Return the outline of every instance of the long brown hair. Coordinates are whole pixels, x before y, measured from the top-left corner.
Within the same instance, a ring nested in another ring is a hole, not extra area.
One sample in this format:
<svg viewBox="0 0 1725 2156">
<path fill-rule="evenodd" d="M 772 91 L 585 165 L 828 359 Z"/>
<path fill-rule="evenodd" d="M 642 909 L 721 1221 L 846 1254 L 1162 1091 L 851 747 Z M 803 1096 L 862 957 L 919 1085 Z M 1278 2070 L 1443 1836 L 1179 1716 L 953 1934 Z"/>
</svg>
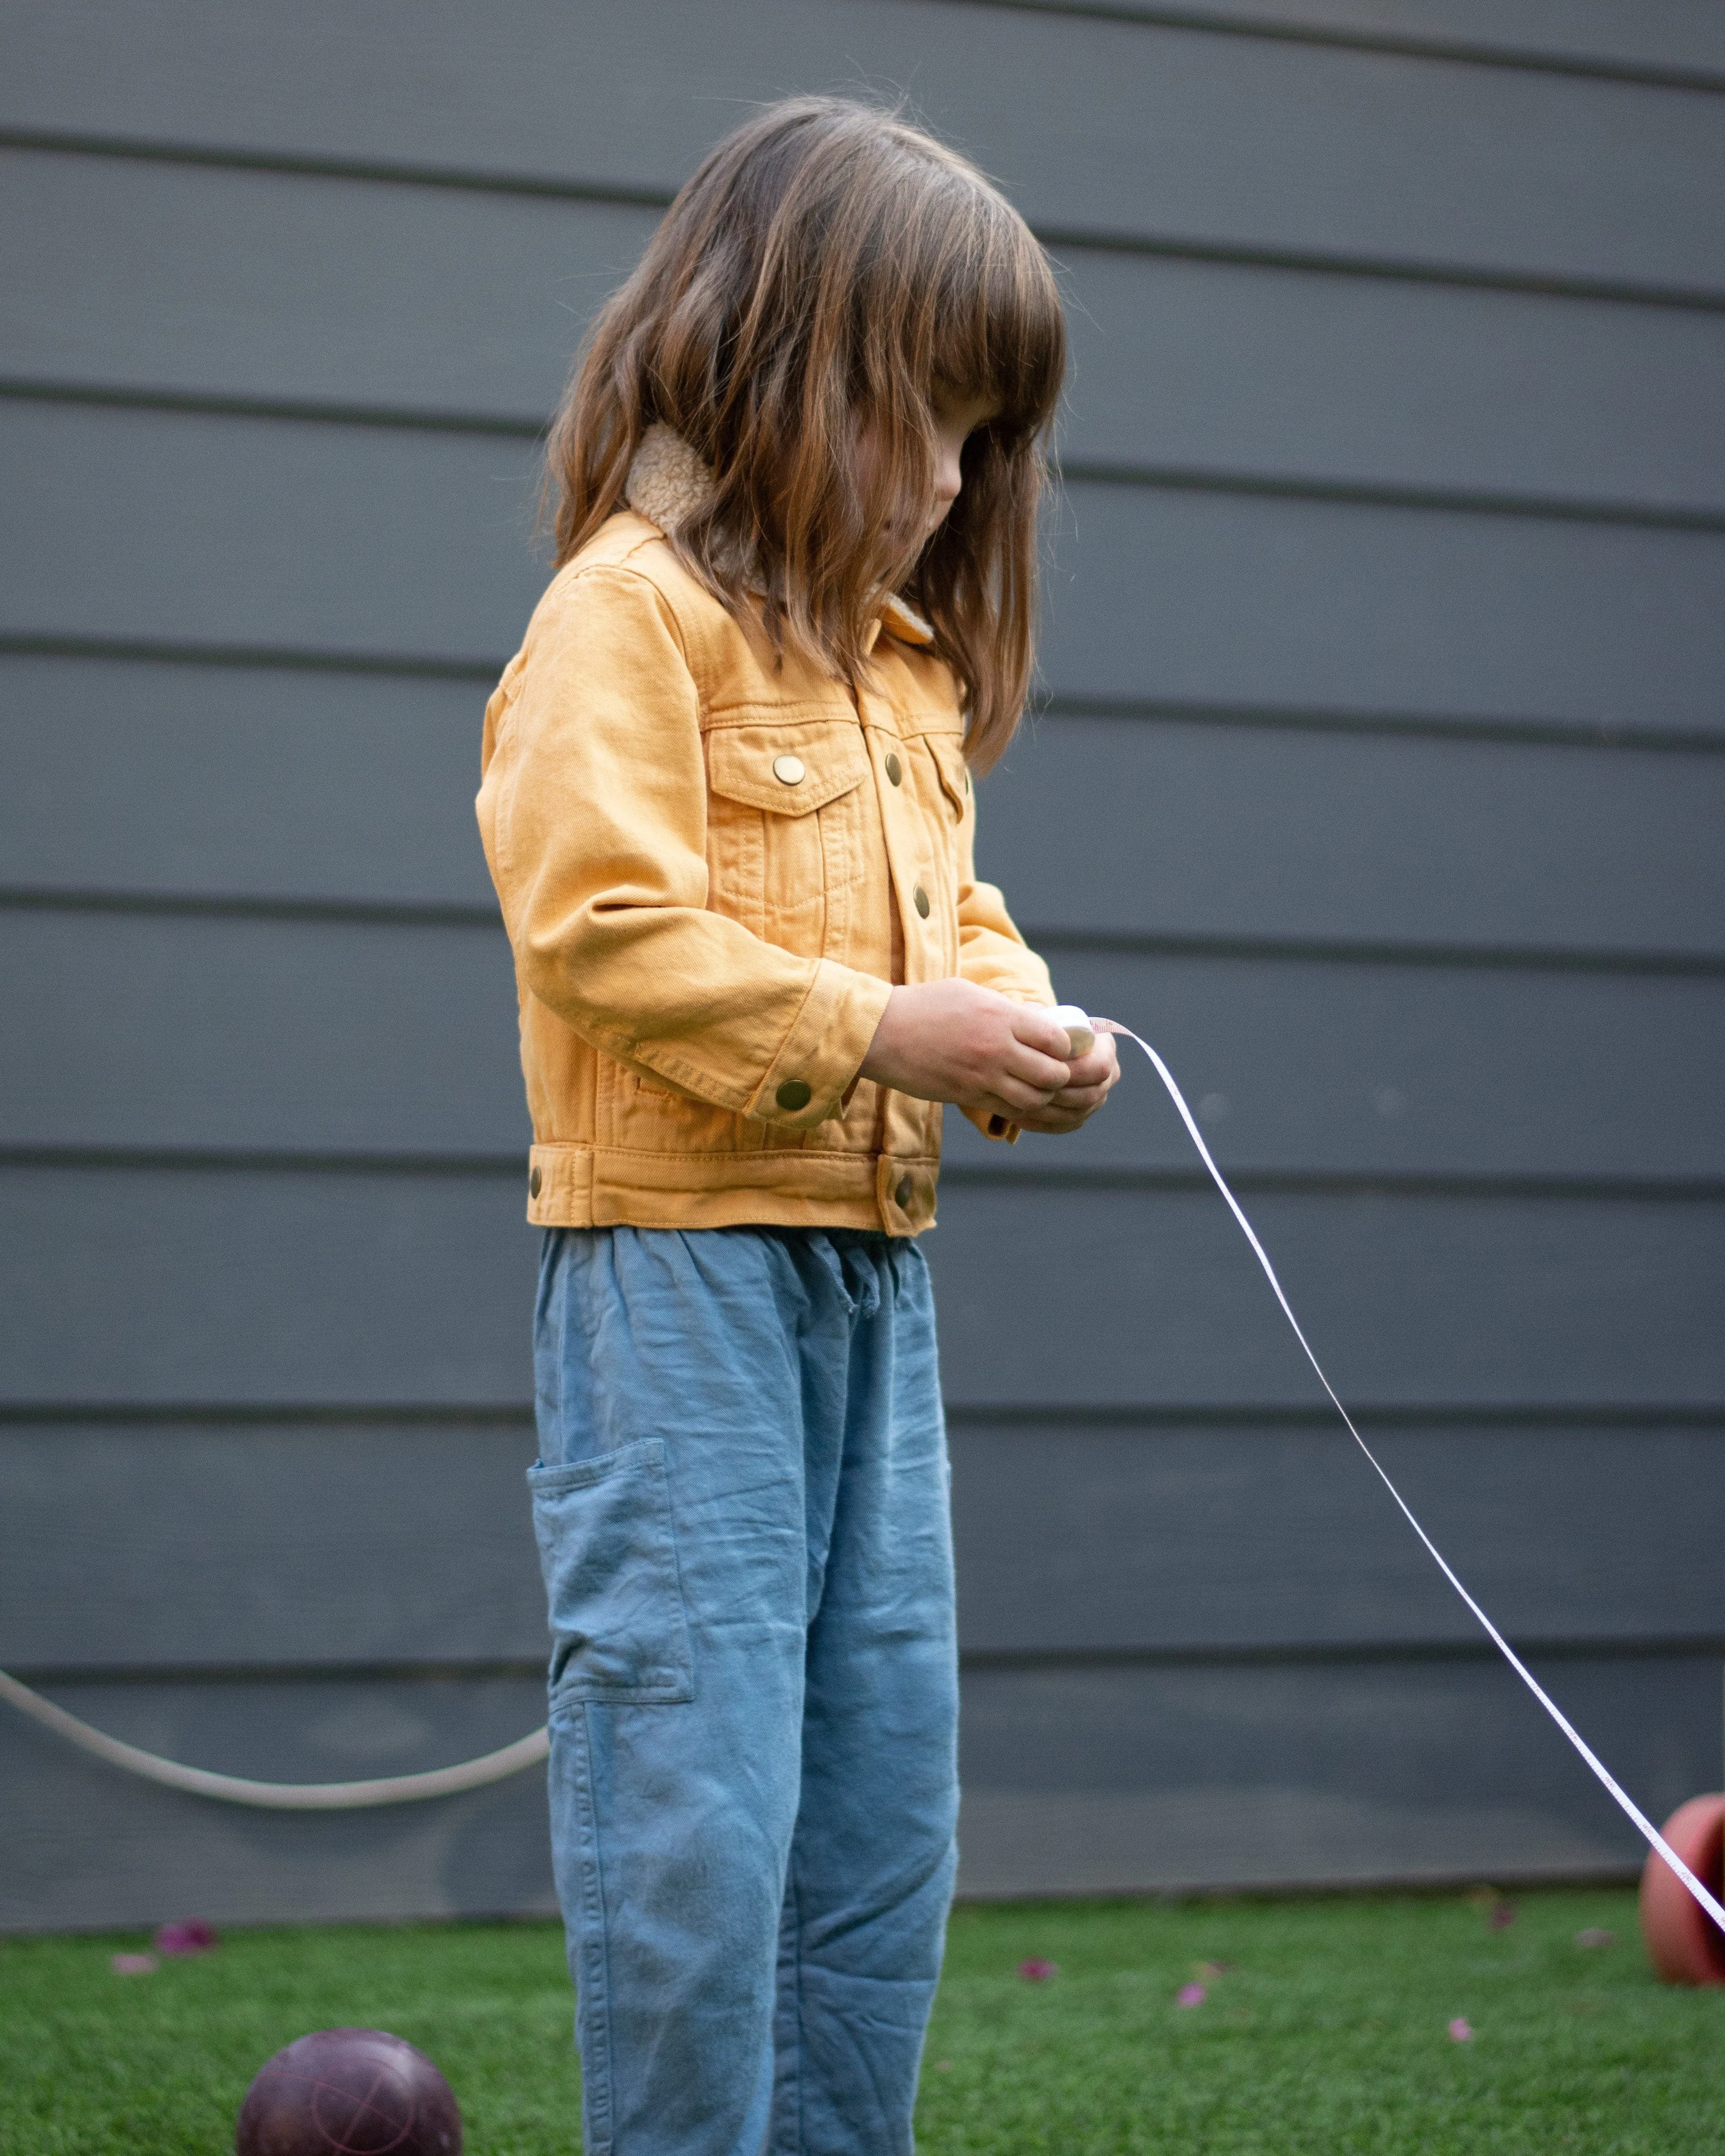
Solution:
<svg viewBox="0 0 1725 2156">
<path fill-rule="evenodd" d="M 852 685 L 866 679 L 871 624 L 885 592 L 897 592 L 927 619 L 969 704 L 966 756 L 984 770 L 1006 747 L 1029 685 L 1036 597 L 1036 513 L 1046 477 L 1046 445 L 1066 363 L 1060 294 L 1045 255 L 1020 217 L 972 164 L 893 113 L 839 98 L 805 97 L 770 105 L 720 142 L 675 197 L 634 274 L 598 316 L 553 427 L 547 465 L 558 565 L 567 561 L 621 502 L 632 457 L 649 424 L 667 424 L 703 458 L 716 483 L 708 503 L 667 536 L 692 572 L 736 614 L 762 593 L 768 636 Z M 993 408 L 963 449 L 961 495 L 938 531 L 924 541 L 938 454 L 932 413 L 942 402 Z"/>
</svg>

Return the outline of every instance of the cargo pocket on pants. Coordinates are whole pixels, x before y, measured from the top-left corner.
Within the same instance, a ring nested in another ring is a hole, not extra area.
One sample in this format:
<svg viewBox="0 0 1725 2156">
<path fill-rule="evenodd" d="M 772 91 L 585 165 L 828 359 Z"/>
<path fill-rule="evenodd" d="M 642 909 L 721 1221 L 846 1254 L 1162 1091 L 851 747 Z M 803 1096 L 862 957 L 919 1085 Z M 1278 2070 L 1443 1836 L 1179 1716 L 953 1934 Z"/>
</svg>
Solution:
<svg viewBox="0 0 1725 2156">
<path fill-rule="evenodd" d="M 672 1524 L 665 1445 L 651 1439 L 560 1467 L 536 1466 L 527 1471 L 553 1643 L 549 1684 L 552 1708 L 576 1701 L 647 1704 L 684 1702 L 693 1698 L 693 1669 Z"/>
</svg>

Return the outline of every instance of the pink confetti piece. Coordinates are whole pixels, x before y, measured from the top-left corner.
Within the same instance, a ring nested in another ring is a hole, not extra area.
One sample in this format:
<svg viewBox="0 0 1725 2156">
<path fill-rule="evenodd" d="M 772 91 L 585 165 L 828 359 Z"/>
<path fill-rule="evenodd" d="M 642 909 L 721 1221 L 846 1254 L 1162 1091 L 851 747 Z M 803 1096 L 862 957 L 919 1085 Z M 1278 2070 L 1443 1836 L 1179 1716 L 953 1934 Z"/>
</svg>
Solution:
<svg viewBox="0 0 1725 2156">
<path fill-rule="evenodd" d="M 1452 2041 L 1464 2043 L 1472 2041 L 1474 2033 L 1469 2023 L 1465 2018 L 1457 2017 L 1451 2020 L 1448 2025 L 1448 2034 Z"/>
<path fill-rule="evenodd" d="M 1052 1979 L 1058 1974 L 1058 1964 L 1039 1958 L 1030 1958 L 1020 1963 L 1016 1972 L 1024 1980 L 1031 1982 L 1043 1982 Z"/>
<path fill-rule="evenodd" d="M 1575 1938 L 1576 1946 L 1585 1949 L 1602 1948 L 1614 1943 L 1615 1933 L 1608 1928 L 1589 1927 L 1579 1931 Z"/>
<path fill-rule="evenodd" d="M 220 1942 L 213 1927 L 203 1918 L 191 1918 L 165 1923 L 156 1932 L 152 1943 L 158 1953 L 172 1957 L 194 1956 L 213 1950 Z"/>
<path fill-rule="evenodd" d="M 112 1955 L 110 1965 L 113 1973 L 124 1976 L 146 1975 L 155 1972 L 159 1965 L 156 1956 L 148 1953 L 123 1953 Z"/>
<path fill-rule="evenodd" d="M 1206 1987 L 1203 1984 L 1194 1982 L 1183 1986 L 1176 1995 L 1175 2004 L 1178 2008 L 1189 2009 L 1203 2005 L 1207 1997 Z"/>
<path fill-rule="evenodd" d="M 1501 1930 L 1512 1926 L 1516 1921 L 1517 1912 L 1513 1904 L 1506 1900 L 1501 1900 L 1491 1907 L 1488 1917 L 1489 1928 Z"/>
</svg>

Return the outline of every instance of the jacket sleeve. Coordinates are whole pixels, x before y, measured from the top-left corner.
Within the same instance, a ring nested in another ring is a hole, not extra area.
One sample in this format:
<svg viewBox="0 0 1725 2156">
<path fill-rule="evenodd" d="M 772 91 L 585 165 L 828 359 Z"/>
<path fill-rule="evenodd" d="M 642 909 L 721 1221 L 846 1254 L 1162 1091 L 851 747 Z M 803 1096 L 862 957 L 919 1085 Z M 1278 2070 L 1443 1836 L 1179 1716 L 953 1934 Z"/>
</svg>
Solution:
<svg viewBox="0 0 1725 2156">
<path fill-rule="evenodd" d="M 797 957 L 707 907 L 706 788 L 696 690 L 670 606 L 651 581 L 629 569 L 594 565 L 553 588 L 530 628 L 510 696 L 499 695 L 488 716 L 478 820 L 525 988 L 603 1054 L 726 1110 L 792 1128 L 810 1127 L 840 1109 L 891 992 L 888 983 L 828 960 Z"/>
<path fill-rule="evenodd" d="M 1026 943 L 1009 912 L 999 887 L 978 879 L 974 872 L 975 798 L 973 787 L 966 786 L 966 808 L 960 837 L 962 853 L 958 891 L 959 968 L 962 977 L 1019 1001 L 1053 1007 L 1055 999 L 1047 965 Z M 1021 1127 L 1001 1116 L 967 1110 L 963 1111 L 986 1137 L 1015 1143 Z"/>
</svg>

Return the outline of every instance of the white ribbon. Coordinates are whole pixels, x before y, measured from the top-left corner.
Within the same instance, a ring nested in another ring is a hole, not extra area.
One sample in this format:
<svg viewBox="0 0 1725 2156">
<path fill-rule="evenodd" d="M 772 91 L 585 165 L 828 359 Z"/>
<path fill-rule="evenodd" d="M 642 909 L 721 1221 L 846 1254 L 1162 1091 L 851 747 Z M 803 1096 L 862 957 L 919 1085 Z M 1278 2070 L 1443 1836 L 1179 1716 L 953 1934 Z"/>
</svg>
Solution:
<svg viewBox="0 0 1725 2156">
<path fill-rule="evenodd" d="M 1617 1782 L 1542 1686 L 1437 1548 L 1358 1431 L 1323 1371 L 1296 1319 L 1261 1242 L 1216 1165 L 1174 1078 L 1158 1051 L 1127 1026 L 1109 1019 L 1092 1018 L 1093 1027 L 1134 1041 L 1146 1055 L 1164 1085 L 1207 1170 L 1250 1244 L 1306 1357 L 1356 1444 L 1439 1568 L 1511 1666 L 1628 1818 L 1684 1884 L 1707 1915 L 1725 1931 L 1725 1907 L 1696 1876 Z"/>
</svg>

